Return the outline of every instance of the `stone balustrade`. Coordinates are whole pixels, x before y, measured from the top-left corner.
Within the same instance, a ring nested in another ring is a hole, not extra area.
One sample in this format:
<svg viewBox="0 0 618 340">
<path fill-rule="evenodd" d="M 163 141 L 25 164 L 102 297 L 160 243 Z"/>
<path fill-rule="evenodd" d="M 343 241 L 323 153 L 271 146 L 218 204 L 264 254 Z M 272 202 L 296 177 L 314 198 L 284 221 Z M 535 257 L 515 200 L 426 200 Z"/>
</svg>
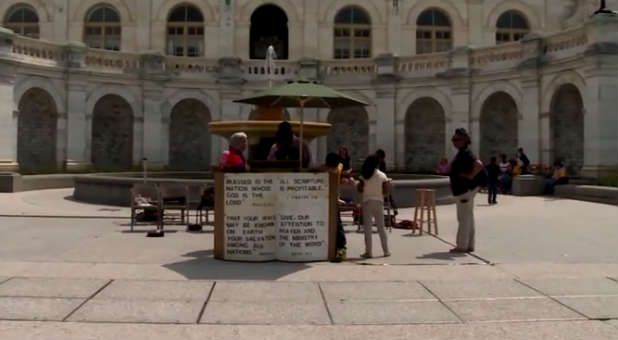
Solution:
<svg viewBox="0 0 618 340">
<path fill-rule="evenodd" d="M 16 35 L 13 41 L 12 48 L 12 52 L 17 59 L 27 63 L 40 64 L 48 66 L 63 66 L 66 58 L 65 54 L 64 47 L 61 45 L 46 41 L 28 38 L 23 36 Z"/>
<path fill-rule="evenodd" d="M 194 58 L 170 56 L 164 56 L 164 62 L 166 70 L 173 73 L 184 74 L 197 74 L 214 73 L 218 72 L 219 68 L 218 61 L 214 59 L 198 58 Z"/>
<path fill-rule="evenodd" d="M 429 73 L 433 75 L 437 72 L 446 71 L 450 65 L 449 52 L 445 53 L 440 53 L 420 55 L 399 58 L 399 60 L 397 69 L 399 73 L 406 74 L 412 76 L 416 74 L 425 74 Z"/>
<path fill-rule="evenodd" d="M 501 68 L 506 69 L 517 66 L 523 60 L 524 54 L 524 49 L 522 43 L 518 42 L 512 42 L 498 45 L 474 49 L 470 52 L 470 65 L 474 68 L 487 70 L 488 69 Z"/>
<path fill-rule="evenodd" d="M 363 60 L 345 59 L 343 60 L 332 60 L 323 62 L 321 68 L 321 74 L 324 76 L 355 75 L 373 75 L 377 73 L 377 66 L 374 60 L 370 59 Z"/>
<path fill-rule="evenodd" d="M 555 58 L 562 58 L 574 56 L 581 54 L 586 48 L 588 44 L 588 34 L 584 27 L 571 29 L 546 38 L 546 54 Z"/>
<path fill-rule="evenodd" d="M 456 56 L 453 51 L 439 53 L 400 57 L 392 57 L 392 72 L 408 78 L 421 78 L 441 73 L 453 68 L 472 68 L 482 72 L 493 72 L 511 69 L 521 64 L 531 54 L 558 59 L 581 55 L 589 45 L 589 37 L 583 24 L 582 26 L 543 38 L 538 50 L 526 51 L 526 42 L 515 42 L 486 47 L 469 49 L 465 54 Z M 103 73 L 138 73 L 146 68 L 143 54 L 121 52 L 84 48 L 80 50 L 71 49 L 69 45 L 64 45 L 15 35 L 10 43 L 11 59 L 27 64 L 61 67 L 77 67 Z M 214 79 L 223 71 L 219 59 L 161 56 L 158 62 L 160 70 L 176 77 L 198 78 L 203 79 L 204 75 L 208 75 Z M 377 59 L 347 59 L 343 60 L 321 60 L 315 66 L 322 78 L 330 78 L 356 76 L 367 77 L 377 77 L 379 69 Z M 264 81 L 268 79 L 268 71 L 264 60 L 249 60 L 238 62 L 238 78 L 247 81 Z M 275 68 L 271 72 L 273 81 L 283 81 L 298 78 L 302 62 L 293 60 L 277 60 Z M 75 55 L 83 57 L 83 62 L 72 63 L 71 60 L 82 60 Z M 458 58 L 456 63 L 452 58 Z"/>
<path fill-rule="evenodd" d="M 84 61 L 86 68 L 108 72 L 124 72 L 132 70 L 137 70 L 141 69 L 141 57 L 139 54 L 123 53 L 98 49 L 88 49 L 85 56 Z"/>
<path fill-rule="evenodd" d="M 250 60 L 248 61 L 243 61 L 241 67 L 244 80 L 264 80 L 268 79 L 268 69 L 265 60 Z M 277 60 L 274 67 L 271 71 L 270 77 L 274 80 L 285 80 L 296 79 L 300 66 L 297 61 Z"/>
</svg>

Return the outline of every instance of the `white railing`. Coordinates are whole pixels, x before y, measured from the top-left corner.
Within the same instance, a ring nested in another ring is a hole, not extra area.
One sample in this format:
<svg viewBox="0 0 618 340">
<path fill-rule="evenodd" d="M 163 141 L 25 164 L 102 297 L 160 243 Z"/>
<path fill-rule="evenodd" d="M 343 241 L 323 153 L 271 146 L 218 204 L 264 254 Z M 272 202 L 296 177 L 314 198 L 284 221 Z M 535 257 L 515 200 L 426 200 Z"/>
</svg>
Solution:
<svg viewBox="0 0 618 340">
<path fill-rule="evenodd" d="M 372 75 L 377 73 L 377 65 L 373 59 L 343 59 L 339 60 L 331 60 L 322 62 L 321 73 L 326 76 L 355 75 Z"/>
<path fill-rule="evenodd" d="M 437 72 L 444 71 L 448 69 L 450 65 L 450 60 L 448 51 L 443 53 L 427 54 L 400 58 L 398 63 L 397 70 L 400 73 L 409 74 L 418 74 L 429 73 L 434 74 Z"/>
<path fill-rule="evenodd" d="M 131 70 L 139 70 L 141 67 L 141 56 L 138 54 L 134 54 L 122 52 L 118 52 L 99 49 L 88 49 L 84 59 L 86 68 L 111 72 L 123 72 Z"/>
<path fill-rule="evenodd" d="M 270 72 L 270 76 L 269 73 L 265 60 L 250 60 L 246 61 L 243 61 L 241 67 L 243 78 L 247 80 L 267 80 L 271 77 L 274 80 L 289 80 L 294 79 L 298 76 L 299 67 L 298 62 L 286 60 L 276 60 L 275 65 Z"/>
<path fill-rule="evenodd" d="M 57 66 L 63 66 L 65 59 L 65 55 L 63 46 L 49 42 L 25 37 L 18 35 L 16 35 L 13 41 L 12 50 L 13 54 L 25 60 L 34 62 L 35 63 Z"/>
<path fill-rule="evenodd" d="M 543 38 L 544 51 L 539 51 L 531 44 L 516 42 L 486 47 L 470 49 L 468 62 L 470 67 L 480 70 L 494 72 L 511 69 L 533 55 L 546 55 L 552 59 L 560 59 L 576 57 L 582 54 L 589 45 L 588 33 L 585 26 L 581 26 Z M 71 50 L 67 46 L 42 40 L 33 39 L 17 35 L 13 38 L 10 58 L 26 64 L 54 67 L 72 67 L 66 63 Z M 139 71 L 144 69 L 142 54 L 92 49 L 85 49 L 83 69 L 104 73 L 121 73 Z M 409 78 L 434 76 L 436 73 L 445 71 L 452 67 L 449 52 L 400 57 L 396 59 L 393 72 Z M 218 58 L 195 58 L 163 56 L 163 70 L 177 77 L 200 77 L 206 74 L 215 76 L 221 69 Z M 369 78 L 378 74 L 378 65 L 374 59 L 336 59 L 320 61 L 320 75 L 324 77 L 357 76 Z M 250 81 L 265 81 L 269 79 L 269 71 L 264 60 L 249 60 L 241 62 L 240 69 L 243 79 Z M 284 81 L 297 78 L 300 71 L 299 61 L 277 60 L 270 76 L 275 81 Z"/>
<path fill-rule="evenodd" d="M 547 55 L 558 57 L 566 57 L 576 55 L 584 51 L 588 43 L 588 37 L 586 29 L 583 27 L 579 27 L 574 29 L 568 30 L 546 38 Z"/>
<path fill-rule="evenodd" d="M 219 66 L 217 59 L 195 58 L 170 56 L 166 56 L 164 63 L 166 70 L 174 73 L 183 74 L 198 74 L 211 73 L 218 72 Z"/>
<path fill-rule="evenodd" d="M 472 50 L 470 54 L 470 64 L 475 68 L 494 68 L 498 67 L 503 68 L 507 68 L 515 66 L 521 62 L 524 55 L 524 51 L 522 43 L 518 42 L 512 42 L 493 46 L 480 48 Z"/>
</svg>

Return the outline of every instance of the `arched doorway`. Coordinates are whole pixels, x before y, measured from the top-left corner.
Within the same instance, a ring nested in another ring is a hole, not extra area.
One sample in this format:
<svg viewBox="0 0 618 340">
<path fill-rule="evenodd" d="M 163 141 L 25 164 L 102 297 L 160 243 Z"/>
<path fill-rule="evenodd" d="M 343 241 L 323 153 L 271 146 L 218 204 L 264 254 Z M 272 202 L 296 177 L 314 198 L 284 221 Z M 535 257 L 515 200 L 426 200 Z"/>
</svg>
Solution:
<svg viewBox="0 0 618 340">
<path fill-rule="evenodd" d="M 407 111 L 405 121 L 405 164 L 406 168 L 417 172 L 430 173 L 434 173 L 440 159 L 445 156 L 445 116 L 444 109 L 435 99 L 426 97 L 417 100 L 411 104 Z"/>
<path fill-rule="evenodd" d="M 488 162 L 493 155 L 497 157 L 501 154 L 506 154 L 508 159 L 515 158 L 518 145 L 518 111 L 516 103 L 511 96 L 504 92 L 496 92 L 486 99 L 483 105 L 480 120 L 480 133 L 481 137 L 480 144 L 480 157 L 483 162 Z"/>
<path fill-rule="evenodd" d="M 565 84 L 560 87 L 552 97 L 550 122 L 551 138 L 553 153 L 553 160 L 559 160 L 563 161 L 569 174 L 573 175 L 578 174 L 583 166 L 584 142 L 584 130 L 583 101 L 579 91 L 573 84 Z"/>
<path fill-rule="evenodd" d="M 18 117 L 17 156 L 20 172 L 25 173 L 40 173 L 52 171 L 57 168 L 56 157 L 57 129 L 57 111 L 56 104 L 51 95 L 47 92 L 39 88 L 32 88 L 25 93 L 20 99 L 18 107 L 19 112 Z"/>
<path fill-rule="evenodd" d="M 288 59 L 288 19 L 286 14 L 280 7 L 271 4 L 264 5 L 255 10 L 251 17 L 250 40 L 250 59 L 265 59 L 267 47 L 271 44 L 274 48 L 278 59 Z"/>
<path fill-rule="evenodd" d="M 92 164 L 96 169 L 107 170 L 120 170 L 129 169 L 132 165 L 133 155 L 133 112 L 128 102 L 118 95 L 105 95 L 97 101 L 94 108 L 92 122 L 92 131 L 91 152 Z"/>
<path fill-rule="evenodd" d="M 328 122 L 333 126 L 327 138 L 327 148 L 328 152 L 337 152 L 340 146 L 345 146 L 348 148 L 351 160 L 351 166 L 356 169 L 360 167 L 364 158 L 368 156 L 369 152 L 369 125 L 368 114 L 364 108 L 355 107 L 353 108 L 345 108 L 332 110 L 328 116 Z"/>
<path fill-rule="evenodd" d="M 210 167 L 211 155 L 211 135 L 208 129 L 208 124 L 211 120 L 211 116 L 209 110 L 202 102 L 195 99 L 185 99 L 176 104 L 173 109 L 171 115 L 169 142 L 169 167 L 174 169 L 183 170 L 208 170 Z"/>
</svg>

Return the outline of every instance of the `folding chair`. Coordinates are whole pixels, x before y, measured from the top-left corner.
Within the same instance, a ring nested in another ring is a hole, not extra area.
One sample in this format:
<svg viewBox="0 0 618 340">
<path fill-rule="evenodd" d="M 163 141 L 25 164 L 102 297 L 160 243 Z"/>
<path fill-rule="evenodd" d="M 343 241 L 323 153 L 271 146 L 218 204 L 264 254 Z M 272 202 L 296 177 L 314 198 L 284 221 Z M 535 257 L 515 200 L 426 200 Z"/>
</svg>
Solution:
<svg viewBox="0 0 618 340">
<path fill-rule="evenodd" d="M 164 215 L 166 210 L 176 210 L 180 211 L 181 224 L 185 224 L 185 218 L 186 214 L 189 210 L 188 189 L 186 185 L 177 183 L 161 183 L 159 186 L 159 190 L 161 205 L 161 224 L 163 227 L 164 221 Z"/>
<path fill-rule="evenodd" d="M 155 211 L 157 216 L 157 228 L 162 227 L 162 218 L 161 203 L 158 190 L 156 184 L 152 183 L 135 183 L 130 190 L 130 199 L 131 215 L 130 230 L 133 231 L 136 223 L 136 211 L 141 210 L 145 216 L 147 211 Z"/>
</svg>

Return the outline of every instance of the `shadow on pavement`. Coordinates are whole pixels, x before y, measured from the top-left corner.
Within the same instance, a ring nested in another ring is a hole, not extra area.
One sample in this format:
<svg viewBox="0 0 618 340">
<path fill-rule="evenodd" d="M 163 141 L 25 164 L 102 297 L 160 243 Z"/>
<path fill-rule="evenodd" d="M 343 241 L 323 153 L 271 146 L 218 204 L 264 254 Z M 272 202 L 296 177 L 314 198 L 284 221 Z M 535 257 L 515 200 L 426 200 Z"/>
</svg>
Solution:
<svg viewBox="0 0 618 340">
<path fill-rule="evenodd" d="M 433 252 L 435 253 L 431 253 L 425 254 L 421 256 L 417 256 L 417 259 L 428 259 L 449 260 L 453 262 L 454 258 L 461 257 L 465 257 L 468 255 L 464 253 L 439 252 Z"/>
<path fill-rule="evenodd" d="M 190 258 L 184 261 L 166 264 L 162 266 L 176 272 L 182 275 L 188 279 L 201 280 L 275 280 L 286 276 L 292 273 L 304 270 L 311 267 L 303 263 L 267 262 L 257 263 L 224 261 L 215 259 L 212 248 L 207 250 L 197 251 L 187 253 L 181 256 Z"/>
</svg>

